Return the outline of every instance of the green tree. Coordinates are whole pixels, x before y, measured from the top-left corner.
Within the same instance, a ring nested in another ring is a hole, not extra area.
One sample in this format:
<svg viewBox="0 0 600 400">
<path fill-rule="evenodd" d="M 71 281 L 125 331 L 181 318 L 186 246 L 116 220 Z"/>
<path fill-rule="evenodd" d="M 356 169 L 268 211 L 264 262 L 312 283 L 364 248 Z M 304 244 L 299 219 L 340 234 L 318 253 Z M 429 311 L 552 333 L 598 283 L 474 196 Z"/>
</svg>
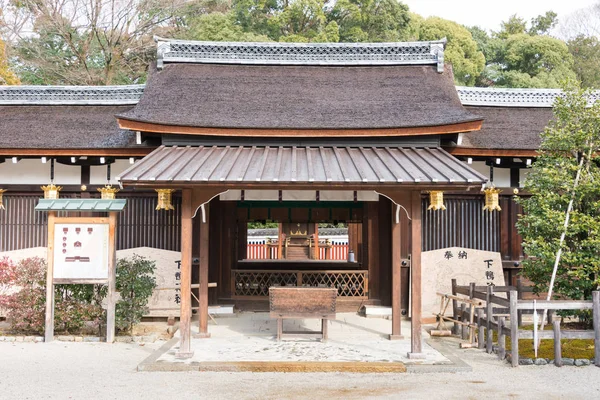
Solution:
<svg viewBox="0 0 600 400">
<path fill-rule="evenodd" d="M 557 252 L 561 248 L 562 254 L 558 268 L 553 293 L 573 299 L 591 299 L 591 292 L 600 286 L 600 184 L 600 103 L 589 105 L 587 93 L 575 86 L 566 91 L 564 96 L 556 100 L 554 107 L 554 119 L 542 135 L 542 142 L 537 160 L 532 167 L 525 182 L 525 188 L 532 196 L 518 199 L 524 210 L 517 224 L 518 229 L 523 238 L 524 251 L 527 256 L 523 263 L 523 274 L 533 281 L 538 292 L 548 291 Z M 562 246 L 560 239 L 570 201 L 572 210 Z"/>
<path fill-rule="evenodd" d="M 445 61 L 451 63 L 453 67 L 455 80 L 459 85 L 465 85 L 472 86 L 485 67 L 485 58 L 482 52 L 478 48 L 477 43 L 473 38 L 468 29 L 454 22 L 436 17 L 431 17 L 424 20 L 419 29 L 419 40 L 437 40 L 446 37 L 448 41 L 444 53 Z"/>
<path fill-rule="evenodd" d="M 131 332 L 134 325 L 138 324 L 143 316 L 147 311 L 147 305 L 150 298 L 156 285 L 156 281 L 153 275 L 155 270 L 155 262 L 138 255 L 135 255 L 130 258 L 119 259 L 117 263 L 116 274 L 116 289 L 120 295 L 120 300 L 116 303 L 115 319 L 116 326 L 119 331 Z"/>
<path fill-rule="evenodd" d="M 20 83 L 17 77 L 9 68 L 9 67 L 6 55 L 5 46 L 4 42 L 0 39 L 0 85 L 17 85 Z"/>
<path fill-rule="evenodd" d="M 567 44 L 570 52 L 573 57 L 574 63 L 573 68 L 578 80 L 581 82 L 582 87 L 587 88 L 600 88 L 600 42 L 597 37 L 593 36 L 588 37 L 580 35 L 571 40 Z"/>
<path fill-rule="evenodd" d="M 527 24 L 524 19 L 519 17 L 515 14 L 512 14 L 508 20 L 501 23 L 501 30 L 494 35 L 501 39 L 506 39 L 512 35 L 524 34 L 527 30 L 526 26 Z"/>
<path fill-rule="evenodd" d="M 530 35 L 544 35 L 548 34 L 550 30 L 554 28 L 558 24 L 557 14 L 552 11 L 547 11 L 544 15 L 540 15 L 536 17 L 531 20 L 531 25 L 528 31 Z"/>
<path fill-rule="evenodd" d="M 189 18 L 186 22 L 186 29 L 181 29 L 177 36 L 182 39 L 213 41 L 230 41 L 253 42 L 260 42 L 269 41 L 268 37 L 250 32 L 244 32 L 241 26 L 235 24 L 234 16 L 230 13 L 213 12 L 209 14 L 202 14 Z"/>
<path fill-rule="evenodd" d="M 406 5 L 396 0 L 337 0 L 329 13 L 328 18 L 338 24 L 341 42 L 381 42 L 406 40 L 410 21 L 410 14 Z"/>
<path fill-rule="evenodd" d="M 567 46 L 563 41 L 547 36 L 532 36 L 524 33 L 509 36 L 497 46 L 488 62 L 485 73 L 486 78 L 496 86 L 505 87 L 514 87 L 555 88 L 559 87 L 565 82 L 576 78 L 575 74 L 572 69 L 573 65 L 573 58 Z"/>
</svg>

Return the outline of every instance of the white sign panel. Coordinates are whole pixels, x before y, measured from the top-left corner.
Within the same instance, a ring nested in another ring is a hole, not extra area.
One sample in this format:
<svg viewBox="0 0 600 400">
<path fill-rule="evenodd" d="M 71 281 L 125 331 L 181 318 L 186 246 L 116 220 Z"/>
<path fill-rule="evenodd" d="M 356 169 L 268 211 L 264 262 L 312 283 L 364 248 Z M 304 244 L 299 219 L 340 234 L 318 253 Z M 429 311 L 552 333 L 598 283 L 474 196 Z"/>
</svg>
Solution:
<svg viewBox="0 0 600 400">
<path fill-rule="evenodd" d="M 55 227 L 54 274 L 54 279 L 108 279 L 109 241 L 109 224 L 56 223 Z"/>
</svg>

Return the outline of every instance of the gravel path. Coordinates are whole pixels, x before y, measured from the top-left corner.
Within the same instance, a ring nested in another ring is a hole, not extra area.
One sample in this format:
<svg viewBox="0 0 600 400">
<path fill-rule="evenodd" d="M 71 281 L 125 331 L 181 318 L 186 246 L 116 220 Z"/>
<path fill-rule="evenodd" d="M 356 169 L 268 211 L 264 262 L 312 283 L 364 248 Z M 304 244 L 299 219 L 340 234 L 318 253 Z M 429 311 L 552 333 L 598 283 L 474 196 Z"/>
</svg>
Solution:
<svg viewBox="0 0 600 400">
<path fill-rule="evenodd" d="M 587 399 L 600 398 L 600 367 L 571 367 L 537 366 L 513 368 L 476 349 L 451 350 L 474 368 L 472 373 L 395 374 L 338 374 L 228 373 L 169 372 L 135 372 L 135 366 L 165 342 L 144 345 L 130 344 L 76 343 L 55 342 L 49 343 L 0 343 L 0 399 L 204 399 L 361 399 L 365 398 L 450 399 L 514 398 L 519 399 Z"/>
</svg>

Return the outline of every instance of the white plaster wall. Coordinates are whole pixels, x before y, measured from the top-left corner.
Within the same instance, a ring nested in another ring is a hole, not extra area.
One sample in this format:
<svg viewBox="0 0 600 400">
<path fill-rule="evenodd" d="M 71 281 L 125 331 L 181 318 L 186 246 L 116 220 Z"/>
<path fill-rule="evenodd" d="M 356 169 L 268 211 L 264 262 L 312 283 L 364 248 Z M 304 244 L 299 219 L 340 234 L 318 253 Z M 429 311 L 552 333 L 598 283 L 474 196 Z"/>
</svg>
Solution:
<svg viewBox="0 0 600 400">
<path fill-rule="evenodd" d="M 283 201 L 316 201 L 316 192 L 305 190 L 283 190 L 282 195 Z M 278 190 L 245 190 L 245 200 L 257 200 L 278 201 Z M 354 201 L 353 191 L 319 191 L 320 201 Z M 357 196 L 357 201 L 379 201 L 379 195 L 374 191 L 358 191 Z M 220 200 L 237 201 L 241 200 L 241 190 L 229 190 L 227 193 L 220 195 Z"/>
<path fill-rule="evenodd" d="M 90 184 L 95 185 L 102 185 L 106 184 L 107 165 L 102 165 L 100 166 L 90 166 Z M 119 159 L 114 162 L 111 166 L 111 178 L 110 183 L 115 186 L 117 186 L 118 182 L 115 178 L 121 174 L 127 169 L 132 166 L 129 161 L 129 159 L 123 160 Z"/>
<path fill-rule="evenodd" d="M 510 168 L 494 168 L 494 185 L 501 188 L 506 187 L 506 188 L 510 187 Z M 483 161 L 473 161 L 472 165 L 468 165 L 468 166 L 487 177 L 489 180 L 490 167 Z M 463 163 L 467 164 L 466 162 Z"/>
<path fill-rule="evenodd" d="M 50 161 L 42 164 L 41 159 L 23 159 L 16 163 L 12 163 L 11 159 L 7 159 L 4 163 L 0 164 L 0 184 L 31 185 L 44 185 L 50 183 Z M 81 170 L 79 166 L 72 166 L 55 163 L 55 172 L 54 183 L 58 185 L 78 185 L 81 181 Z"/>
</svg>

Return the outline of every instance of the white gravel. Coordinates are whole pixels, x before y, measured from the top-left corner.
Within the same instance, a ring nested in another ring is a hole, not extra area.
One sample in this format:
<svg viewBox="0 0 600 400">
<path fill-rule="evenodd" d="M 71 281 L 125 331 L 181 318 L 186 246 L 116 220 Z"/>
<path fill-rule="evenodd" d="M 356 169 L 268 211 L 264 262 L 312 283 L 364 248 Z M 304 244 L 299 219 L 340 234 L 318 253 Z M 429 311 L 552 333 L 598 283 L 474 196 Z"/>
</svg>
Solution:
<svg viewBox="0 0 600 400">
<path fill-rule="evenodd" d="M 238 399 L 361 399 L 365 398 L 440 399 L 502 399 L 506 398 L 529 399 L 589 399 L 600 398 L 600 367 L 572 367 L 536 366 L 512 368 L 479 350 L 452 350 L 474 368 L 471 373 L 395 374 L 322 374 L 167 372 L 136 372 L 136 366 L 164 342 L 141 346 L 134 344 L 74 343 L 2 343 L 0 345 L 0 399 Z"/>
</svg>

